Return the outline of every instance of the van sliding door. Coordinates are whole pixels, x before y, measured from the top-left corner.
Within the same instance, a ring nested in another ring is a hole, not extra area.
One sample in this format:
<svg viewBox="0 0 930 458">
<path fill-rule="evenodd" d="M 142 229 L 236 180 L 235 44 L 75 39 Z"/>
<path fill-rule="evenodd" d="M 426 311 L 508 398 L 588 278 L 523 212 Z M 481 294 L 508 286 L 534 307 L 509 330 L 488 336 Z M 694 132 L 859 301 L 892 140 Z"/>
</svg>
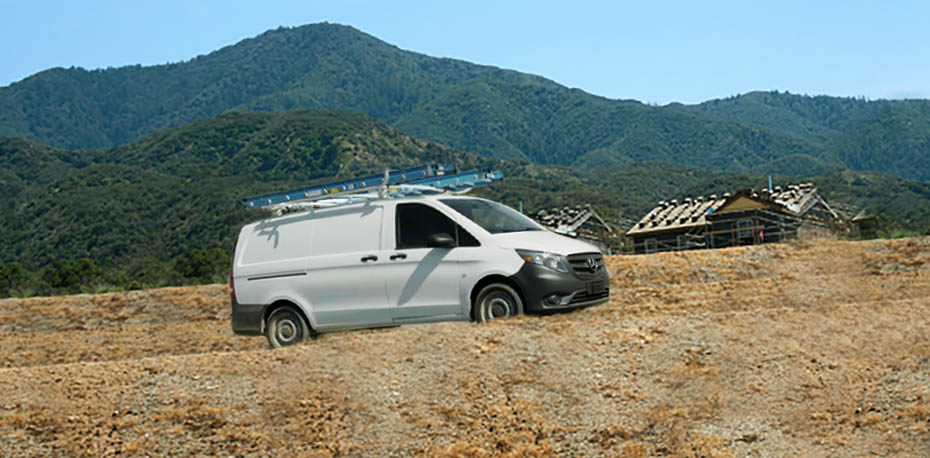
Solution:
<svg viewBox="0 0 930 458">
<path fill-rule="evenodd" d="M 305 286 L 317 324 L 320 328 L 348 328 L 387 324 L 392 322 L 390 315 L 383 281 L 377 277 L 378 267 L 388 261 L 381 252 L 381 240 L 383 207 L 379 205 L 364 205 L 320 210 L 315 210 L 312 234 L 310 263 Z"/>
<path fill-rule="evenodd" d="M 395 206 L 394 225 L 394 250 L 389 252 L 388 264 L 383 265 L 386 289 L 393 321 L 428 321 L 462 314 L 459 281 L 458 249 L 454 248 L 427 248 L 427 237 L 440 232 L 456 237 L 456 223 L 433 207 L 418 203 L 406 203 Z"/>
</svg>

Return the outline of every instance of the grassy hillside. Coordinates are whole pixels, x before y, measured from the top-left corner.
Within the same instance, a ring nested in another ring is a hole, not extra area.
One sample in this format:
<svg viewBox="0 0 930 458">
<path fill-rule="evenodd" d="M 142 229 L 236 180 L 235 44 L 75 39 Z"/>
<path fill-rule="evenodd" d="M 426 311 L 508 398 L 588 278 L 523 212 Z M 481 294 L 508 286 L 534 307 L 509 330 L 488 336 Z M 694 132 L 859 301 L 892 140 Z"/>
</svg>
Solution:
<svg viewBox="0 0 930 458">
<path fill-rule="evenodd" d="M 239 226 L 262 215 L 241 209 L 241 199 L 250 195 L 305 185 L 316 180 L 344 177 L 433 162 L 489 166 L 502 169 L 507 177 L 502 183 L 475 192 L 516 207 L 522 201 L 526 211 L 590 202 L 607 221 L 636 220 L 659 200 L 731 191 L 744 187 L 761 187 L 766 183 L 764 175 L 714 171 L 662 162 L 641 162 L 601 167 L 587 171 L 570 168 L 537 165 L 527 161 L 492 160 L 409 137 L 379 121 L 359 114 L 330 111 L 296 111 L 283 114 L 228 113 L 156 133 L 136 143 L 115 148 L 72 152 L 13 138 L 0 138 L 0 187 L 6 197 L 0 210 L 0 264 L 0 295 L 71 292 L 99 287 L 135 287 L 222 281 Z M 930 227 L 930 184 L 885 175 L 841 170 L 814 179 L 829 199 L 857 209 L 869 209 L 883 219 L 883 235 L 926 232 Z M 776 176 L 776 183 L 793 183 L 798 179 Z"/>
<path fill-rule="evenodd" d="M 565 87 L 537 76 L 450 59 L 439 59 L 400 49 L 350 27 L 331 24 L 316 24 L 294 28 L 280 28 L 185 62 L 149 67 L 136 66 L 93 70 L 53 68 L 0 89 L 0 135 L 23 137 L 67 149 L 104 148 L 128 144 L 165 128 L 175 127 L 231 110 L 281 112 L 299 108 L 348 110 L 368 114 L 415 136 L 491 157 L 589 169 L 646 160 L 733 171 L 802 175 L 842 168 L 886 172 L 923 180 L 930 179 L 930 151 L 927 147 L 930 101 L 872 102 L 828 97 L 806 98 L 786 94 L 758 93 L 699 105 L 654 107 L 630 100 L 610 100 Z"/>
<path fill-rule="evenodd" d="M 133 144 L 102 151 L 94 155 L 94 162 L 133 165 L 185 178 L 241 176 L 260 181 L 305 181 L 323 177 L 339 176 L 386 165 L 385 159 L 398 164 L 418 164 L 427 160 L 450 162 L 457 160 L 474 162 L 479 156 L 459 152 L 445 146 L 412 138 L 375 119 L 356 113 L 333 111 L 315 111 L 297 110 L 282 115 L 266 113 L 228 113 L 197 121 L 182 127 L 159 132 Z"/>
</svg>

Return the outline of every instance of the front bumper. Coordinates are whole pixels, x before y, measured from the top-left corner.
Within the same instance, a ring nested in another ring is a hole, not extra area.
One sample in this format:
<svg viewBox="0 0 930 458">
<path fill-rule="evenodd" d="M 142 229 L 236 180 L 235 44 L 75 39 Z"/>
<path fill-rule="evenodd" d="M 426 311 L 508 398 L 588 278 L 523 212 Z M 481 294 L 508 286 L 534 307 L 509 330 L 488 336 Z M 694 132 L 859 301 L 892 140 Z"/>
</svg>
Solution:
<svg viewBox="0 0 930 458">
<path fill-rule="evenodd" d="M 521 289 L 525 300 L 524 311 L 532 313 L 556 310 L 563 310 L 596 305 L 609 301 L 609 277 L 605 268 L 601 268 L 597 274 L 583 277 L 571 272 L 566 273 L 560 272 L 533 263 L 525 263 L 517 273 L 510 277 Z M 560 297 L 558 303 L 546 302 L 546 298 L 554 294 Z"/>
</svg>

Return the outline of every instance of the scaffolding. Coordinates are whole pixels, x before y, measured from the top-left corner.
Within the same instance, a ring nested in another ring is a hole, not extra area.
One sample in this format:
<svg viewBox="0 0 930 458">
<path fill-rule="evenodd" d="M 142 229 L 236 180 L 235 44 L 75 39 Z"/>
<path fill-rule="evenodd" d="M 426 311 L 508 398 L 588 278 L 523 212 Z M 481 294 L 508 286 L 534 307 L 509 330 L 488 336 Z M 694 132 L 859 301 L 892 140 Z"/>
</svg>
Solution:
<svg viewBox="0 0 930 458">
<path fill-rule="evenodd" d="M 830 222 L 818 219 L 791 215 L 762 209 L 755 209 L 750 211 L 721 216 L 703 225 L 694 226 L 683 232 L 671 233 L 638 239 L 633 245 L 635 253 L 648 253 L 719 248 L 773 243 L 796 238 L 803 228 L 824 229 L 833 232 L 847 228 L 840 222 Z"/>
</svg>

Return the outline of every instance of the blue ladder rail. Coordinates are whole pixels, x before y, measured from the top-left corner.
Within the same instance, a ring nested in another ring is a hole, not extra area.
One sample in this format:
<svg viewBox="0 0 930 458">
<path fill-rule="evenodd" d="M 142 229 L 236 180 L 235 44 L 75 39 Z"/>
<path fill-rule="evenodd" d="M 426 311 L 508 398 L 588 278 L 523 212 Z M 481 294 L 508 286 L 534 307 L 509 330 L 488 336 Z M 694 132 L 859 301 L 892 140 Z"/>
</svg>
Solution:
<svg viewBox="0 0 930 458">
<path fill-rule="evenodd" d="M 387 171 L 381 174 L 311 186 L 293 190 L 274 193 L 243 199 L 246 209 L 254 209 L 278 205 L 318 200 L 379 189 L 384 189 L 389 197 L 400 197 L 406 195 L 419 195 L 428 190 L 412 188 L 404 189 L 404 185 L 424 186 L 451 191 L 481 186 L 502 179 L 503 175 L 499 172 L 472 170 L 460 173 L 453 165 L 425 166 Z"/>
<path fill-rule="evenodd" d="M 377 174 L 364 177 L 316 185 L 292 190 L 273 193 L 244 199 L 246 208 L 260 208 L 285 203 L 290 203 L 332 197 L 347 193 L 355 193 L 375 189 L 385 185 L 385 174 Z M 417 167 L 388 171 L 386 185 L 397 184 L 411 180 L 424 178 L 437 173 L 454 169 L 450 166 L 441 166 L 433 167 L 428 165 Z"/>
<path fill-rule="evenodd" d="M 393 189 L 388 189 L 388 195 L 394 195 L 398 194 L 407 195 L 420 195 L 431 191 L 427 189 L 408 188 L 406 190 L 403 185 L 423 186 L 443 191 L 454 191 L 484 186 L 492 182 L 501 180 L 504 175 L 500 172 L 487 170 L 481 171 L 477 169 L 467 171 L 450 175 L 430 177 L 412 181 L 408 183 L 396 185 Z"/>
</svg>

